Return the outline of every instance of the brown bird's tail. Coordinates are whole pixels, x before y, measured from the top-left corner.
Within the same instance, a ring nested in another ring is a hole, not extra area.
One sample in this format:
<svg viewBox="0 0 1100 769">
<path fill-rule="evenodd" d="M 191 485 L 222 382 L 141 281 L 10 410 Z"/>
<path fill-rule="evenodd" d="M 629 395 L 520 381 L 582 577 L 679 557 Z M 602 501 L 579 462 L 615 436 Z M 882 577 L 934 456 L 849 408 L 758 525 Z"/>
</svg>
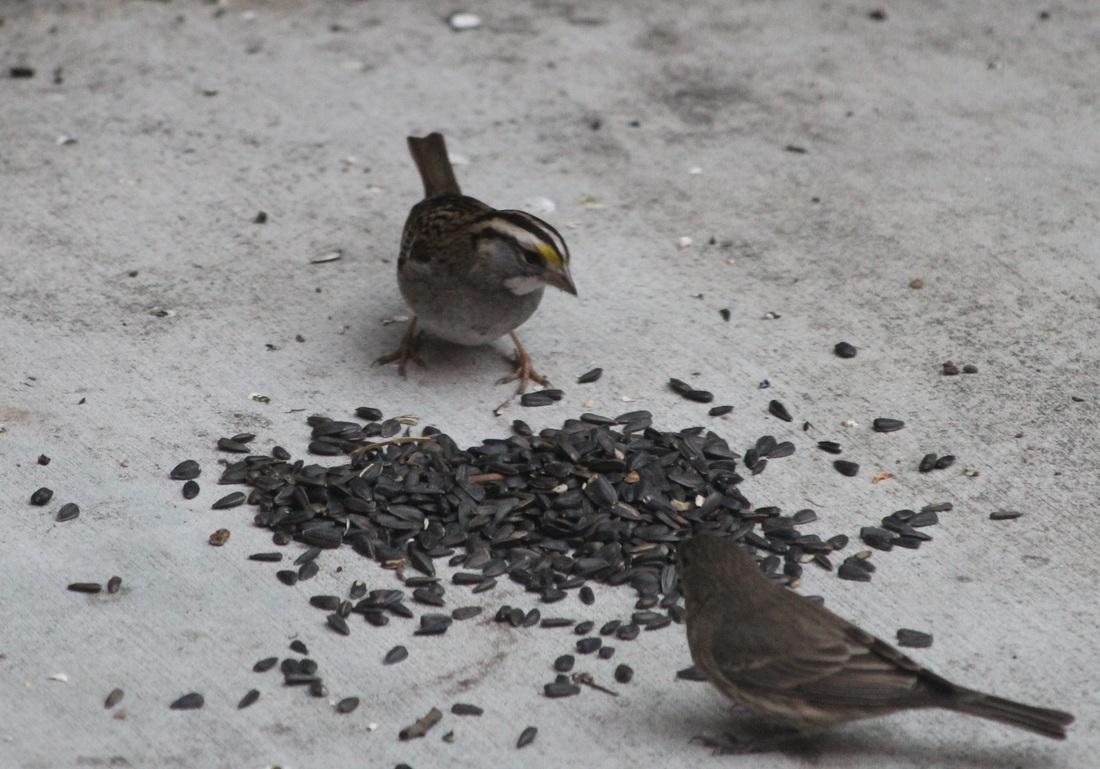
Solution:
<svg viewBox="0 0 1100 769">
<path fill-rule="evenodd" d="M 963 689 L 957 702 L 949 706 L 952 710 L 996 721 L 1055 739 L 1062 739 L 1066 737 L 1065 726 L 1074 721 L 1074 716 L 1066 712 L 1026 705 L 991 695 Z"/>
<path fill-rule="evenodd" d="M 424 138 L 409 136 L 407 140 L 410 152 L 416 164 L 422 180 L 427 198 L 443 195 L 461 195 L 447 151 L 443 135 L 437 132 L 433 132 Z"/>
</svg>

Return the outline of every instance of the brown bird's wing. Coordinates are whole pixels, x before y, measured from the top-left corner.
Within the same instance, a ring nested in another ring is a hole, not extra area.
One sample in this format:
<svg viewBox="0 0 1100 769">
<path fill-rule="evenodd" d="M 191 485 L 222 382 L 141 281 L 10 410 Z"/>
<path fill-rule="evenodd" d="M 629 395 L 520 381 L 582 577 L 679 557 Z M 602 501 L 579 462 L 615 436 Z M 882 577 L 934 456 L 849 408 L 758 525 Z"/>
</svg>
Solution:
<svg viewBox="0 0 1100 769">
<path fill-rule="evenodd" d="M 922 670 L 919 665 L 889 645 L 829 612 L 808 602 L 800 607 L 796 625 L 787 636 L 778 640 L 770 623 L 745 623 L 738 629 L 736 645 L 721 641 L 721 634 L 714 639 L 714 667 L 735 687 L 747 690 L 787 692 L 820 706 L 871 708 L 921 704 L 930 698 L 925 676 L 943 681 Z M 764 633 L 746 632 L 749 625 L 761 627 Z M 791 594 L 799 602 L 806 600 Z"/>
</svg>

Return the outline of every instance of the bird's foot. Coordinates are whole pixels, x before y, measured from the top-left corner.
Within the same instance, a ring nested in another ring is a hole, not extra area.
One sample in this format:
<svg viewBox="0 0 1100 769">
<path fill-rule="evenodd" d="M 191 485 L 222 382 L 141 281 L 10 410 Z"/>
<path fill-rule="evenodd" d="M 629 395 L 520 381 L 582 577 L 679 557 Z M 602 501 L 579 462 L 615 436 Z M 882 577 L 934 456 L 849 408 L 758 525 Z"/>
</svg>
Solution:
<svg viewBox="0 0 1100 769">
<path fill-rule="evenodd" d="M 549 380 L 535 370 L 530 356 L 520 342 L 515 333 L 511 331 L 510 336 L 515 346 L 515 369 L 513 373 L 498 380 L 497 384 L 504 384 L 518 380 L 518 384 L 515 395 L 521 395 L 525 393 L 530 382 L 534 382 L 544 387 L 549 385 Z"/>
<path fill-rule="evenodd" d="M 426 365 L 416 350 L 419 336 L 417 330 L 417 320 L 415 316 L 410 322 L 399 348 L 395 351 L 380 357 L 373 362 L 373 366 L 385 365 L 396 361 L 398 365 L 398 372 L 402 377 L 406 376 L 407 363 L 410 359 L 422 368 Z"/>
</svg>

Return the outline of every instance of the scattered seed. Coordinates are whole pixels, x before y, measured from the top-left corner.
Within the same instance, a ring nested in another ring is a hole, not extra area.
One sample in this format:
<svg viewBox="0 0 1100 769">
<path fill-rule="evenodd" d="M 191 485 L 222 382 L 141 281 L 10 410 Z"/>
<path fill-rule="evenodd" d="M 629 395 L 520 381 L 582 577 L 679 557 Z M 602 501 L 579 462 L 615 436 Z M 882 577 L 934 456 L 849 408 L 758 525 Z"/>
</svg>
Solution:
<svg viewBox="0 0 1100 769">
<path fill-rule="evenodd" d="M 620 664 L 615 668 L 614 677 L 617 682 L 621 684 L 627 684 L 632 680 L 634 672 L 632 668 L 625 664 Z"/>
<path fill-rule="evenodd" d="M 835 454 L 841 454 L 842 449 L 839 443 L 832 441 L 820 441 L 816 444 L 818 448 L 828 453 Z"/>
<path fill-rule="evenodd" d="M 576 651 L 581 654 L 589 654 L 599 649 L 602 645 L 602 638 L 598 637 L 587 637 L 576 642 Z"/>
<path fill-rule="evenodd" d="M 570 682 L 559 682 L 555 681 L 544 685 L 544 696 L 551 698 L 558 698 L 574 696 L 580 693 L 580 687 Z"/>
<path fill-rule="evenodd" d="M 927 648 L 932 646 L 933 640 L 933 635 L 916 630 L 908 629 L 899 629 L 896 634 L 897 638 L 897 642 L 899 646 L 913 648 Z"/>
<path fill-rule="evenodd" d="M 853 477 L 857 475 L 859 471 L 859 466 L 857 463 L 845 460 L 836 460 L 833 464 L 834 468 L 841 474 L 848 477 Z"/>
<path fill-rule="evenodd" d="M 537 727 L 531 726 L 527 726 L 521 733 L 517 742 L 517 748 L 522 748 L 528 746 L 535 740 L 538 731 Z"/>
<path fill-rule="evenodd" d="M 791 422 L 792 418 L 786 407 L 780 402 L 780 401 L 772 399 L 769 403 L 768 410 L 770 414 L 784 421 Z"/>
<path fill-rule="evenodd" d="M 122 701 L 124 694 L 123 690 L 119 688 L 114 688 L 108 695 L 105 700 L 104 705 L 105 709 L 110 709 Z"/>
<path fill-rule="evenodd" d="M 956 461 L 956 456 L 948 454 L 940 457 L 936 460 L 935 469 L 945 469 L 951 467 Z"/>
<path fill-rule="evenodd" d="M 66 522 L 74 519 L 78 517 L 80 513 L 79 507 L 74 503 L 66 503 L 59 509 L 56 515 L 56 522 Z"/>
<path fill-rule="evenodd" d="M 293 570 L 281 570 L 276 572 L 276 576 L 279 580 L 279 581 L 288 586 L 292 586 L 296 584 L 299 578 L 298 576 L 298 572 Z"/>
<path fill-rule="evenodd" d="M 238 491 L 226 495 L 214 502 L 211 508 L 217 510 L 233 508 L 242 504 L 247 500 L 247 495 L 243 492 Z"/>
<path fill-rule="evenodd" d="M 460 716 L 480 716 L 484 713 L 483 709 L 475 705 L 466 703 L 454 703 L 451 708 L 451 713 Z"/>
<path fill-rule="evenodd" d="M 216 546 L 222 546 L 229 540 L 231 533 L 229 529 L 221 528 L 212 533 L 209 537 L 209 544 Z"/>
<path fill-rule="evenodd" d="M 116 575 L 109 578 L 106 587 L 108 594 L 117 594 L 121 588 L 122 578 Z"/>
<path fill-rule="evenodd" d="M 189 459 L 181 462 L 174 467 L 170 472 L 170 478 L 174 480 L 181 480 L 186 481 L 195 479 L 199 477 L 201 473 L 201 468 L 197 461 Z"/>
<path fill-rule="evenodd" d="M 347 697 L 340 700 L 335 707 L 336 712 L 342 714 L 347 714 L 352 712 L 360 705 L 360 699 L 357 697 Z"/>
<path fill-rule="evenodd" d="M 334 613 L 326 616 L 326 621 L 330 628 L 342 635 L 350 635 L 350 629 L 345 619 L 338 613 Z"/>
<path fill-rule="evenodd" d="M 49 456 L 42 454 L 44 455 L 40 455 L 37 459 L 37 463 L 42 466 L 50 465 L 51 459 Z"/>
<path fill-rule="evenodd" d="M 252 670 L 255 672 L 266 672 L 275 666 L 279 661 L 277 657 L 269 657 L 257 661 L 253 666 Z"/>
<path fill-rule="evenodd" d="M 170 709 L 177 710 L 186 710 L 203 708 L 204 703 L 204 699 L 202 695 L 196 692 L 191 692 L 179 698 L 170 705 Z"/>
<path fill-rule="evenodd" d="M 694 666 L 679 670 L 676 674 L 676 678 L 683 680 L 703 682 L 707 680 L 705 676 L 697 667 Z"/>
<path fill-rule="evenodd" d="M 942 364 L 942 373 L 947 376 L 959 375 L 960 371 L 957 365 L 951 361 L 947 361 Z"/>
<path fill-rule="evenodd" d="M 242 709 L 246 708 L 255 703 L 260 698 L 260 692 L 256 689 L 250 689 L 239 702 L 237 708 Z"/>
<path fill-rule="evenodd" d="M 849 359 L 854 358 L 857 354 L 857 348 L 845 341 L 841 341 L 836 344 L 834 348 L 834 352 L 836 356 L 845 359 Z"/>
<path fill-rule="evenodd" d="M 1022 516 L 1023 512 L 1002 510 L 990 513 L 989 518 L 992 520 L 1010 520 L 1018 518 Z"/>
<path fill-rule="evenodd" d="M 408 656 L 408 650 L 403 645 L 397 645 L 390 649 L 386 654 L 383 661 L 385 665 L 395 664 L 405 660 Z"/>
<path fill-rule="evenodd" d="M 282 560 L 283 554 L 279 552 L 262 552 L 260 553 L 255 553 L 248 556 L 248 560 L 260 562 L 278 562 Z"/>
<path fill-rule="evenodd" d="M 96 594 L 102 591 L 102 585 L 99 583 L 91 583 L 79 582 L 69 584 L 67 588 L 70 591 L 89 594 Z"/>
<path fill-rule="evenodd" d="M 874 431 L 882 433 L 887 433 L 901 430 L 906 424 L 901 420 L 889 418 L 884 418 L 880 417 L 873 420 L 872 427 Z"/>
<path fill-rule="evenodd" d="M 218 438 L 217 446 L 220 450 L 233 453 L 249 453 L 250 449 L 244 443 L 238 442 L 230 438 L 223 438 Z"/>
<path fill-rule="evenodd" d="M 723 416 L 732 412 L 734 406 L 730 405 L 724 405 L 711 408 L 708 412 L 708 416 L 716 417 Z"/>
<path fill-rule="evenodd" d="M 477 616 L 482 613 L 483 608 L 479 606 L 468 606 L 454 609 L 451 614 L 452 619 L 459 621 L 470 619 Z"/>
<path fill-rule="evenodd" d="M 978 373 L 978 366 L 971 364 L 965 364 L 962 369 L 963 374 L 974 374 Z"/>
<path fill-rule="evenodd" d="M 596 382 L 600 379 L 603 373 L 603 369 L 599 367 L 596 367 L 581 375 L 577 379 L 577 384 L 584 384 Z"/>
<path fill-rule="evenodd" d="M 189 500 L 194 498 L 200 493 L 200 486 L 195 480 L 188 480 L 182 485 L 181 492 L 183 497 Z"/>
<path fill-rule="evenodd" d="M 566 654 L 556 658 L 553 664 L 553 667 L 556 672 L 567 673 L 572 670 L 575 662 L 574 655 Z"/>
<path fill-rule="evenodd" d="M 30 504 L 37 506 L 43 506 L 48 503 L 53 496 L 53 491 L 46 487 L 41 487 L 32 494 L 30 498 Z"/>
<path fill-rule="evenodd" d="M 921 460 L 918 467 L 919 472 L 924 473 L 930 472 L 935 467 L 938 457 L 935 453 L 927 453 Z"/>
</svg>

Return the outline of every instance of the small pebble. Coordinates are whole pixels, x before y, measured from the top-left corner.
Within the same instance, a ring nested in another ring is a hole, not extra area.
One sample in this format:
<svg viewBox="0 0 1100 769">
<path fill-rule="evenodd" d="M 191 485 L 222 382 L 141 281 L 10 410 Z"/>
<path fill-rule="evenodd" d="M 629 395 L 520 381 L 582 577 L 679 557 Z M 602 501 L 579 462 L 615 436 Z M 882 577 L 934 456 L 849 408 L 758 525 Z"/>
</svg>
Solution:
<svg viewBox="0 0 1100 769">
<path fill-rule="evenodd" d="M 231 533 L 229 529 L 221 528 L 211 533 L 209 537 L 209 544 L 216 546 L 222 546 L 229 540 Z"/>
<path fill-rule="evenodd" d="M 843 341 L 837 343 L 834 348 L 834 352 L 836 356 L 845 359 L 855 358 L 857 352 L 857 348 L 847 342 Z"/>
</svg>

